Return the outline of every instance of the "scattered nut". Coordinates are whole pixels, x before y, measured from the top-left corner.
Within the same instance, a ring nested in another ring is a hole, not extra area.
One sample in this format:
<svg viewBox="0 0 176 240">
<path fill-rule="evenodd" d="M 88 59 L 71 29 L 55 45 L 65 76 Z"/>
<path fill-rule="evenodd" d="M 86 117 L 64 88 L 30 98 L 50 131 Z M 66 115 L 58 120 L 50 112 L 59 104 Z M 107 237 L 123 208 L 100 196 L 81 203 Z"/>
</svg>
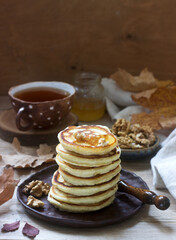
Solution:
<svg viewBox="0 0 176 240">
<path fill-rule="evenodd" d="M 23 190 L 23 193 L 28 194 L 30 194 L 35 197 L 42 197 L 42 195 L 48 195 L 50 189 L 50 185 L 47 183 L 42 182 L 44 181 L 38 180 L 33 181 L 35 180 L 31 181 L 29 184 L 25 185 L 25 186 Z"/>
<path fill-rule="evenodd" d="M 31 195 L 30 195 L 27 200 L 27 205 L 33 208 L 37 208 L 42 207 L 44 206 L 44 202 L 42 202 L 42 201 L 37 199 Z"/>
<path fill-rule="evenodd" d="M 44 183 L 42 186 L 42 193 L 47 196 L 49 192 L 50 189 L 50 185 L 48 183 Z"/>
<path fill-rule="evenodd" d="M 42 182 L 40 181 L 36 181 L 36 184 L 31 188 L 30 193 L 31 195 L 39 198 L 42 197 L 42 193 L 43 195 L 42 190 Z"/>
<path fill-rule="evenodd" d="M 142 126 L 138 124 L 131 125 L 130 121 L 123 119 L 118 119 L 112 127 L 111 131 L 112 131 L 113 134 L 117 136 L 118 142 L 120 147 L 122 148 L 129 149 L 129 148 L 134 149 L 143 148 L 151 146 L 155 141 L 156 139 L 154 134 L 152 130 L 149 126 Z"/>
</svg>

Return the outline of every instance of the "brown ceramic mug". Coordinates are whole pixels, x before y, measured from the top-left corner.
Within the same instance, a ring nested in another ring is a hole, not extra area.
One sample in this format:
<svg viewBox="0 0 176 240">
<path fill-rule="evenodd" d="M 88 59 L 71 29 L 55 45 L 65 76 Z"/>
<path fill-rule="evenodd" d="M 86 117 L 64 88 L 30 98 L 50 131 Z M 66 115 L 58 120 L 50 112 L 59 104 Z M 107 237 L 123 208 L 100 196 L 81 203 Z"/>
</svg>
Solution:
<svg viewBox="0 0 176 240">
<path fill-rule="evenodd" d="M 31 82 L 12 87 L 9 89 L 8 93 L 10 97 L 12 105 L 17 114 L 16 117 L 16 125 L 19 130 L 24 131 L 28 130 L 33 127 L 39 129 L 52 127 L 62 121 L 64 116 L 65 116 L 71 111 L 75 90 L 73 86 L 67 83 L 61 82 L 44 82 Z"/>
</svg>

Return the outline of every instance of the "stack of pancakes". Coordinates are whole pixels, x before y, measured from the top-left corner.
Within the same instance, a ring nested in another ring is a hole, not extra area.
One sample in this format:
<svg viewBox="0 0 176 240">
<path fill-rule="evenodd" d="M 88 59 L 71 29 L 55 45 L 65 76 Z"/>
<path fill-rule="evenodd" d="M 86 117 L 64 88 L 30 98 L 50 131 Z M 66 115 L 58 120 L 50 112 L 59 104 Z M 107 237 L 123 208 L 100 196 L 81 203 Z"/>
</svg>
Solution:
<svg viewBox="0 0 176 240">
<path fill-rule="evenodd" d="M 82 212 L 95 211 L 110 205 L 113 201 L 115 197 L 115 193 L 117 190 L 117 184 L 120 178 L 120 172 L 121 168 L 120 161 L 120 149 L 117 145 L 117 140 L 107 127 L 96 125 L 85 125 L 81 126 L 71 126 L 60 132 L 58 136 L 60 144 L 56 148 L 57 153 L 56 160 L 59 166 L 58 170 L 54 174 L 52 180 L 52 186 L 47 200 L 56 207 L 57 207 L 61 210 L 72 212 Z"/>
</svg>

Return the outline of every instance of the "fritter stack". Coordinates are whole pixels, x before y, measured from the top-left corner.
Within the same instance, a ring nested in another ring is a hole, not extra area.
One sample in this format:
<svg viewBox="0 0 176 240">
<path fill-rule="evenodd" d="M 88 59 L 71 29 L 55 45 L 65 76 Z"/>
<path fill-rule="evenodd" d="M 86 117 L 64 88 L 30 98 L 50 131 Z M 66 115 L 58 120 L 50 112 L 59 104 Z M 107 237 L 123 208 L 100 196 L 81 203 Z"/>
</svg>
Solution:
<svg viewBox="0 0 176 240">
<path fill-rule="evenodd" d="M 117 145 L 117 140 L 107 127 L 96 125 L 85 125 L 81 126 L 71 126 L 62 131 L 57 135 L 60 143 L 56 148 L 57 153 L 56 160 L 59 166 L 58 170 L 54 174 L 52 180 L 52 186 L 47 200 L 56 207 L 57 207 L 61 210 L 72 212 L 86 212 L 99 210 L 109 205 L 113 202 L 118 187 L 117 184 L 120 178 L 120 172 L 121 168 L 120 161 L 120 149 Z"/>
</svg>

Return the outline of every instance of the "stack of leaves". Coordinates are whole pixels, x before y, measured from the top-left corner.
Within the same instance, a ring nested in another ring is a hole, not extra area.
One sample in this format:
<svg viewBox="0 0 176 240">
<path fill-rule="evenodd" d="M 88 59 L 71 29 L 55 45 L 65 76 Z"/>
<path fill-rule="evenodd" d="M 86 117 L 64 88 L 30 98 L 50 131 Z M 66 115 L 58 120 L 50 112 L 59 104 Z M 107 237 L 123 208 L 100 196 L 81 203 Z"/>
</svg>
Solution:
<svg viewBox="0 0 176 240">
<path fill-rule="evenodd" d="M 134 123 L 138 123 L 142 125 L 148 125 L 154 130 L 167 129 L 171 129 L 175 127 L 176 127 L 176 86 L 172 85 L 174 86 L 165 86 L 152 89 L 138 93 L 132 95 L 132 99 L 138 104 L 150 110 L 150 112 L 148 113 L 144 112 L 136 114 L 132 114 L 132 117 L 131 122 Z"/>
</svg>

